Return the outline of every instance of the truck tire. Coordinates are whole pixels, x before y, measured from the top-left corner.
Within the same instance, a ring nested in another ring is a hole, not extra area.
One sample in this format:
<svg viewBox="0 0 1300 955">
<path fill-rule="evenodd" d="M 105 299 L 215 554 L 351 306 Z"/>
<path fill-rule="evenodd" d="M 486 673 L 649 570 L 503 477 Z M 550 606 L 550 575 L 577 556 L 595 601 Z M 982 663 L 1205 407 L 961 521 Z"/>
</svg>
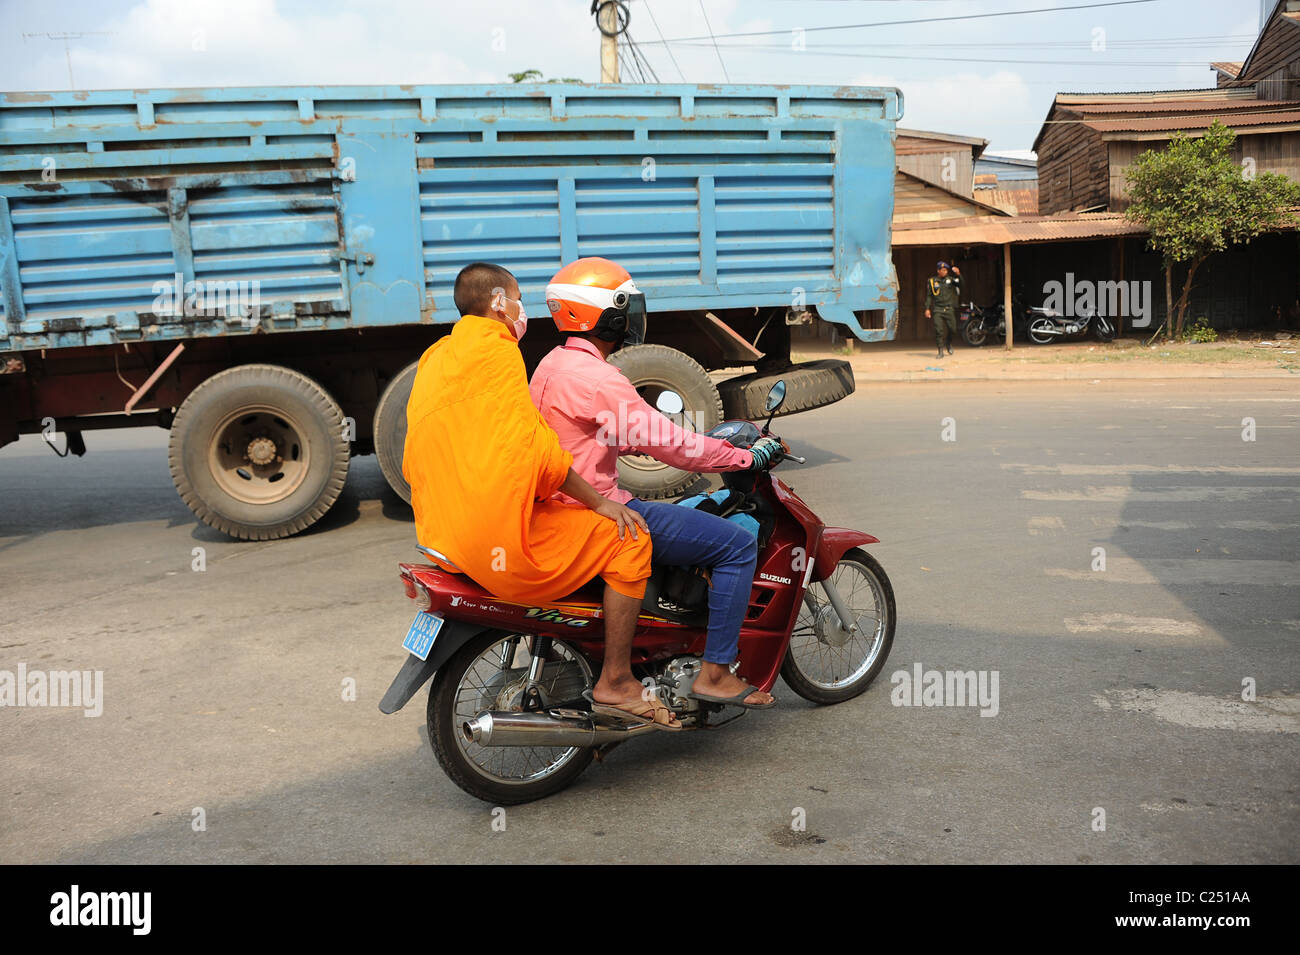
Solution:
<svg viewBox="0 0 1300 955">
<path fill-rule="evenodd" d="M 802 412 L 831 404 L 852 394 L 855 389 L 854 373 L 849 362 L 837 359 L 825 359 L 793 365 L 784 371 L 755 373 L 732 378 L 720 383 L 718 389 L 727 419 L 765 420 L 767 416 L 764 405 L 771 387 L 779 380 L 785 380 L 787 388 L 785 401 L 776 414 L 780 416 Z"/>
<path fill-rule="evenodd" d="M 722 405 L 717 390 L 705 369 L 683 352 L 660 345 L 643 345 L 624 347 L 615 352 L 610 359 L 626 376 L 651 407 L 655 407 L 659 394 L 664 391 L 675 391 L 682 399 L 684 415 L 668 416 L 689 430 L 704 432 L 722 421 Z M 623 455 L 618 460 L 619 485 L 639 498 L 658 499 L 672 497 L 696 482 L 698 474 L 668 466 L 645 455 Z"/>
<path fill-rule="evenodd" d="M 340 407 L 317 382 L 291 369 L 265 364 L 237 366 L 212 376 L 191 392 L 179 408 L 170 431 L 168 459 L 173 481 L 183 500 L 204 523 L 240 540 L 270 540 L 290 536 L 312 525 L 332 507 L 345 484 L 351 448 Z"/>
<path fill-rule="evenodd" d="M 376 455 L 382 473 L 388 484 L 408 505 L 411 501 L 411 488 L 403 474 L 402 465 L 407 426 L 406 408 L 419 364 L 418 360 L 403 368 L 388 384 L 381 395 L 375 411 L 373 422 L 373 437 Z"/>
</svg>

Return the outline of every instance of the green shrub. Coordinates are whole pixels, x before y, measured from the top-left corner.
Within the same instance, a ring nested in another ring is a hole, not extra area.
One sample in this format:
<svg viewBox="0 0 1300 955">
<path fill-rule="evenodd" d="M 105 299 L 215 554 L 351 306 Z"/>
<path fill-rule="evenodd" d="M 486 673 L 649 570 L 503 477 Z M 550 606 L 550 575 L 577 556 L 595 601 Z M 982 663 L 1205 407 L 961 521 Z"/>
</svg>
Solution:
<svg viewBox="0 0 1300 955">
<path fill-rule="evenodd" d="M 1210 324 L 1206 316 L 1200 316 L 1184 332 L 1183 337 L 1184 341 L 1205 343 L 1218 341 L 1218 333 Z"/>
</svg>

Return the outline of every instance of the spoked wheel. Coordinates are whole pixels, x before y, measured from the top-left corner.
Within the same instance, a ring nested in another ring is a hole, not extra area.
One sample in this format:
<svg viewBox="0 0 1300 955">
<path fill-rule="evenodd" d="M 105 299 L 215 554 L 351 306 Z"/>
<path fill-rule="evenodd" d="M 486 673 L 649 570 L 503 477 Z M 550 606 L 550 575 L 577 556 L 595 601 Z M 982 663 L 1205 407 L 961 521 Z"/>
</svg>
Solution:
<svg viewBox="0 0 1300 955">
<path fill-rule="evenodd" d="M 864 551 L 855 548 L 846 553 L 832 572 L 827 583 L 834 586 L 857 625 L 855 633 L 847 631 L 819 585 L 810 586 L 805 595 L 781 672 L 786 683 L 800 696 L 814 703 L 827 704 L 842 702 L 861 694 L 881 671 L 891 648 L 895 630 L 896 607 L 891 584 L 877 561 Z"/>
<path fill-rule="evenodd" d="M 983 319 L 970 319 L 963 328 L 963 337 L 967 344 L 976 347 L 983 345 L 987 338 L 987 330 Z"/>
<path fill-rule="evenodd" d="M 1039 318 L 1030 322 L 1028 329 L 1028 337 L 1036 344 L 1046 344 L 1050 343 L 1059 336 L 1054 335 L 1051 330 L 1055 327 L 1052 321 L 1046 318 Z"/>
<path fill-rule="evenodd" d="M 1093 332 L 1097 340 L 1101 342 L 1111 342 L 1116 336 L 1116 329 L 1114 325 L 1110 323 L 1106 316 L 1099 315 L 1094 318 L 1093 323 Z"/>
<path fill-rule="evenodd" d="M 497 805 L 513 805 L 541 798 L 567 787 L 593 760 L 592 748 L 550 746 L 524 747 L 485 747 L 463 733 L 463 725 L 483 711 L 522 711 L 524 690 L 532 660 L 533 637 L 491 630 L 468 642 L 438 671 L 430 691 L 427 714 L 429 734 L 437 760 L 450 779 L 471 795 Z M 592 671 L 584 658 L 565 643 L 553 639 L 542 672 L 543 705 L 550 706 L 581 700 L 583 692 L 595 686 Z"/>
</svg>

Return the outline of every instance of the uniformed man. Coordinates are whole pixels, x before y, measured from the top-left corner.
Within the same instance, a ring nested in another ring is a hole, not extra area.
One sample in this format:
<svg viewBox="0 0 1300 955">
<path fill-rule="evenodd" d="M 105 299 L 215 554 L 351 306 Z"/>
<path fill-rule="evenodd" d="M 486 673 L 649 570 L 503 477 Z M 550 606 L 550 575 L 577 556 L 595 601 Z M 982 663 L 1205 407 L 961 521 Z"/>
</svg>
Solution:
<svg viewBox="0 0 1300 955">
<path fill-rule="evenodd" d="M 949 355 L 953 353 L 951 341 L 957 331 L 957 312 L 961 295 L 962 281 L 959 268 L 953 267 L 950 275 L 947 261 L 938 261 L 937 274 L 928 279 L 925 306 L 925 316 L 934 320 L 938 358 L 943 358 L 945 344 Z"/>
</svg>

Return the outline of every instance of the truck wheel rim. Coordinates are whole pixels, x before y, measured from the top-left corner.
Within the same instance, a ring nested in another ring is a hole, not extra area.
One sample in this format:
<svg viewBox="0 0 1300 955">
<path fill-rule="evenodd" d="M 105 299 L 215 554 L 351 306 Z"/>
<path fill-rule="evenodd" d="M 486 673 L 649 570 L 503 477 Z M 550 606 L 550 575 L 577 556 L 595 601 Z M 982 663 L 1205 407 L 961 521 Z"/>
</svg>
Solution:
<svg viewBox="0 0 1300 955">
<path fill-rule="evenodd" d="M 209 446 L 208 462 L 213 478 L 223 491 L 238 501 L 248 504 L 267 504 L 281 501 L 293 494 L 305 480 L 311 462 L 310 445 L 302 438 L 303 430 L 295 419 L 282 410 L 262 405 L 254 405 L 241 408 L 227 415 L 214 430 Z"/>
</svg>

